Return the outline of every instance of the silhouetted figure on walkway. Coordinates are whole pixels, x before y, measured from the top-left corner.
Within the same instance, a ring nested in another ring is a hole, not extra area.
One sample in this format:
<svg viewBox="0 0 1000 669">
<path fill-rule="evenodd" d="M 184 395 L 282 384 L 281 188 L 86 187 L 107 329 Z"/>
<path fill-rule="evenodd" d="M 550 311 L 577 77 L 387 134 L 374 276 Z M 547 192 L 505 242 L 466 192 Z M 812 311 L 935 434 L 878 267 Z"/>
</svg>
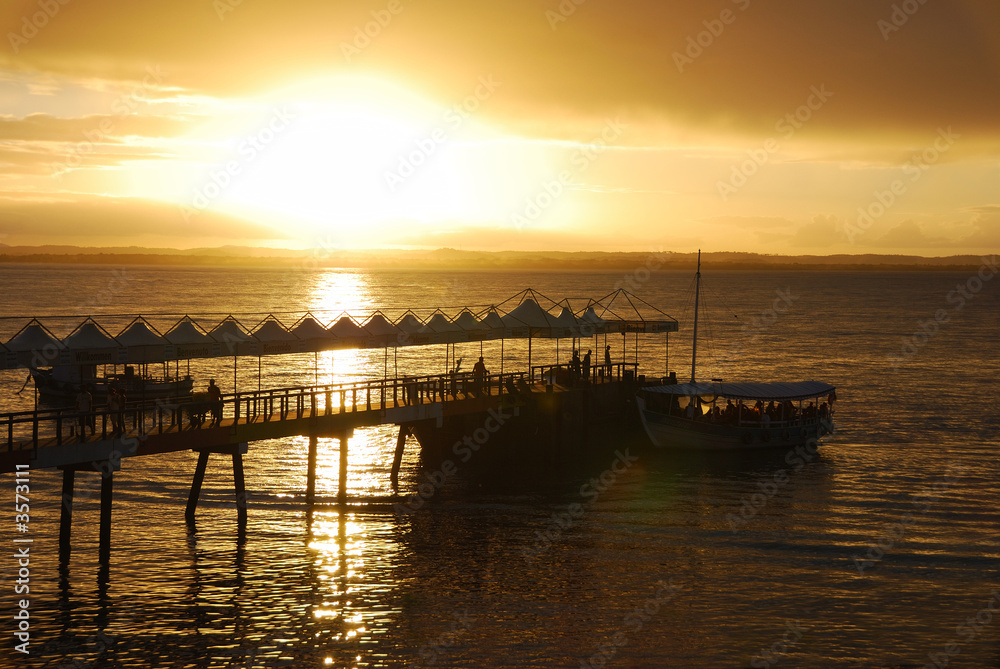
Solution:
<svg viewBox="0 0 1000 669">
<path fill-rule="evenodd" d="M 111 415 L 112 428 L 114 435 L 119 435 L 124 434 L 124 421 L 125 395 L 123 391 L 115 387 L 109 388 L 108 404 L 108 408 Z"/>
<path fill-rule="evenodd" d="M 209 384 L 207 388 L 207 392 L 210 404 L 212 419 L 210 425 L 215 426 L 221 425 L 222 415 L 222 394 L 214 379 L 210 379 Z"/>
<path fill-rule="evenodd" d="M 583 369 L 583 379 L 585 383 L 589 382 L 590 378 L 591 362 L 591 356 L 592 352 L 589 348 L 582 361 Z"/>
<path fill-rule="evenodd" d="M 95 424 L 93 417 L 85 414 L 93 411 L 93 398 L 86 386 L 81 386 L 80 392 L 77 394 L 75 407 L 77 412 L 81 414 L 78 419 L 80 441 L 85 439 L 86 433 L 86 429 L 89 425 L 92 436 L 95 432 Z"/>
<path fill-rule="evenodd" d="M 485 366 L 483 357 L 479 357 L 473 368 L 474 384 L 474 393 L 477 397 L 483 392 L 485 384 L 485 378 L 489 372 L 488 371 Z"/>
</svg>

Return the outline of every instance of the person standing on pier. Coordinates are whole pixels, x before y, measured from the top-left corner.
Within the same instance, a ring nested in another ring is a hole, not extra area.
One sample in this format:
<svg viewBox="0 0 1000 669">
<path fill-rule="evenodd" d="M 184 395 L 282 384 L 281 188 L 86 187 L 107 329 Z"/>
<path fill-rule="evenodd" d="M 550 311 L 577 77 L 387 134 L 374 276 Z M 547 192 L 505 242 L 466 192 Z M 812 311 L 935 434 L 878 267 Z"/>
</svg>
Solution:
<svg viewBox="0 0 1000 669">
<path fill-rule="evenodd" d="M 582 366 L 583 364 L 583 379 L 584 383 L 589 382 L 590 376 L 592 356 L 592 350 L 588 349 L 588 350 L 583 359 Z"/>
<path fill-rule="evenodd" d="M 484 358 L 481 356 L 475 364 L 473 368 L 475 391 L 477 397 L 483 392 L 485 383 L 485 378 L 488 373 L 484 363 Z"/>
<path fill-rule="evenodd" d="M 215 382 L 215 379 L 210 379 L 207 389 L 212 416 L 212 420 L 211 425 L 216 426 L 220 424 L 222 419 L 222 396 L 221 391 Z"/>
<path fill-rule="evenodd" d="M 84 441 L 86 434 L 86 429 L 89 425 L 93 436 L 95 432 L 96 421 L 92 422 L 92 417 L 87 414 L 93 410 L 93 398 L 86 386 L 81 386 L 80 391 L 77 396 L 75 410 L 80 414 L 78 420 L 80 441 Z"/>
<path fill-rule="evenodd" d="M 612 370 L 611 349 L 611 345 L 606 345 L 604 355 L 604 362 L 606 370 L 604 375 L 610 378 Z"/>
<path fill-rule="evenodd" d="M 109 388 L 108 407 L 111 418 L 113 433 L 116 435 L 124 434 L 124 421 L 125 397 L 124 392 L 113 386 Z"/>
</svg>

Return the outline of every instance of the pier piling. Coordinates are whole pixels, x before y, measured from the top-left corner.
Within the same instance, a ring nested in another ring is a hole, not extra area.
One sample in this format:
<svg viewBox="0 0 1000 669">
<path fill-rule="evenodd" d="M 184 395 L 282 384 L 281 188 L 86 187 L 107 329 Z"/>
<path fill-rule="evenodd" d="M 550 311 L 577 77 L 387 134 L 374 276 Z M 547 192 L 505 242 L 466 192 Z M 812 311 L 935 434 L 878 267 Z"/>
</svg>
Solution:
<svg viewBox="0 0 1000 669">
<path fill-rule="evenodd" d="M 236 495 L 236 500 L 238 516 L 238 527 L 241 531 L 245 529 L 247 521 L 247 507 L 245 483 L 242 454 L 238 447 L 232 454 L 234 484 Z"/>
<path fill-rule="evenodd" d="M 317 461 L 318 438 L 315 434 L 309 435 L 309 443 L 307 473 L 307 483 L 306 500 L 309 505 L 314 504 L 315 500 L 316 467 Z"/>
<path fill-rule="evenodd" d="M 113 471 L 102 472 L 100 517 L 99 540 L 99 562 L 104 565 L 108 564 L 110 560 L 113 492 Z"/>
<path fill-rule="evenodd" d="M 339 435 L 340 449 L 340 453 L 338 497 L 338 503 L 343 506 L 346 502 L 347 486 L 348 442 L 350 432 L 345 432 Z"/>
<path fill-rule="evenodd" d="M 195 518 L 195 513 L 206 471 L 210 451 L 204 450 L 199 452 L 199 457 L 194 476 L 185 513 L 185 517 L 188 522 L 193 522 Z"/>
<path fill-rule="evenodd" d="M 71 531 L 74 496 L 75 467 L 64 467 L 63 471 L 62 492 L 62 501 L 60 518 L 59 549 L 60 562 L 68 561 L 71 550 Z"/>
<path fill-rule="evenodd" d="M 400 424 L 391 472 L 390 480 L 391 486 L 395 491 L 398 487 L 398 476 L 401 465 L 402 458 L 405 447 L 406 441 L 410 433 L 410 427 L 404 424 Z"/>
</svg>

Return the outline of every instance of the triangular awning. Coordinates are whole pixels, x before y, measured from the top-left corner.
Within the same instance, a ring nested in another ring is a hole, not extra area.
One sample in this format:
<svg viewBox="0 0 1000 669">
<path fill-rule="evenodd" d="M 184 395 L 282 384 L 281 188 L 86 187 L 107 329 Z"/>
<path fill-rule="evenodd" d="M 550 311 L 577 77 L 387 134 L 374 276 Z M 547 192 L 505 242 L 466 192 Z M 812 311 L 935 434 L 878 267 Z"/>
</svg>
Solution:
<svg viewBox="0 0 1000 669">
<path fill-rule="evenodd" d="M 408 312 L 396 322 L 396 327 L 405 333 L 410 334 L 416 334 L 425 326 L 412 312 Z"/>
<path fill-rule="evenodd" d="M 533 299 L 527 298 L 521 304 L 501 319 L 505 327 L 509 329 L 528 327 L 533 330 L 540 329 L 548 329 L 554 326 L 556 319 L 549 313 L 543 309 Z"/>
<path fill-rule="evenodd" d="M 137 318 L 128 326 L 115 338 L 120 345 L 128 347 L 147 346 L 161 346 L 168 342 L 150 325 L 143 319 Z"/>
<path fill-rule="evenodd" d="M 286 329 L 275 317 L 269 316 L 252 332 L 253 336 L 262 342 L 294 341 L 298 338 Z"/>
<path fill-rule="evenodd" d="M 10 339 L 5 346 L 12 352 L 54 351 L 64 348 L 63 343 L 48 330 L 36 319 L 32 319 L 29 323 Z"/>
<path fill-rule="evenodd" d="M 420 332 L 424 334 L 435 334 L 459 332 L 460 328 L 448 319 L 443 312 L 438 311 L 433 314 Z"/>
<path fill-rule="evenodd" d="M 315 319 L 311 314 L 307 314 L 295 325 L 291 328 L 291 332 L 296 337 L 303 340 L 314 339 L 325 339 L 329 338 L 329 334 L 326 328 Z"/>
<path fill-rule="evenodd" d="M 368 337 L 368 333 L 362 328 L 349 316 L 345 314 L 338 319 L 328 330 L 329 333 L 339 338 L 355 338 Z"/>
<path fill-rule="evenodd" d="M 490 329 L 480 321 L 468 310 L 464 310 L 454 319 L 453 324 L 460 329 L 468 331 L 478 331 Z"/>
<path fill-rule="evenodd" d="M 214 341 L 209 335 L 202 331 L 194 321 L 189 317 L 185 316 L 168 331 L 163 337 L 170 343 L 177 345 L 203 345 L 211 343 Z"/>
<path fill-rule="evenodd" d="M 118 348 L 118 342 L 92 319 L 88 318 L 69 335 L 63 340 L 63 344 L 70 350 L 89 350 Z"/>
</svg>

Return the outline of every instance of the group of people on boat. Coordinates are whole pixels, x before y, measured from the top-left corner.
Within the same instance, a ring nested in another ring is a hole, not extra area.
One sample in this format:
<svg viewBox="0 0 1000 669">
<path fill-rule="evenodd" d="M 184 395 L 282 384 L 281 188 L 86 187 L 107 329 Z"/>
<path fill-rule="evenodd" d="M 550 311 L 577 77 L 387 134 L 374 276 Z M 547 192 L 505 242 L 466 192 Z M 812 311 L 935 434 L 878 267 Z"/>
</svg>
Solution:
<svg viewBox="0 0 1000 669">
<path fill-rule="evenodd" d="M 670 415 L 683 417 L 689 419 L 729 425 L 757 425 L 765 427 L 829 419 L 833 397 L 816 405 L 816 401 L 810 401 L 801 410 L 791 400 L 777 401 L 771 400 L 767 404 L 761 399 L 752 404 L 741 401 L 734 403 L 732 399 L 728 399 L 723 407 L 719 402 L 707 403 L 696 397 L 689 398 L 686 406 L 681 410 L 679 396 L 672 395 L 665 398 L 666 406 L 658 407 Z"/>
</svg>

